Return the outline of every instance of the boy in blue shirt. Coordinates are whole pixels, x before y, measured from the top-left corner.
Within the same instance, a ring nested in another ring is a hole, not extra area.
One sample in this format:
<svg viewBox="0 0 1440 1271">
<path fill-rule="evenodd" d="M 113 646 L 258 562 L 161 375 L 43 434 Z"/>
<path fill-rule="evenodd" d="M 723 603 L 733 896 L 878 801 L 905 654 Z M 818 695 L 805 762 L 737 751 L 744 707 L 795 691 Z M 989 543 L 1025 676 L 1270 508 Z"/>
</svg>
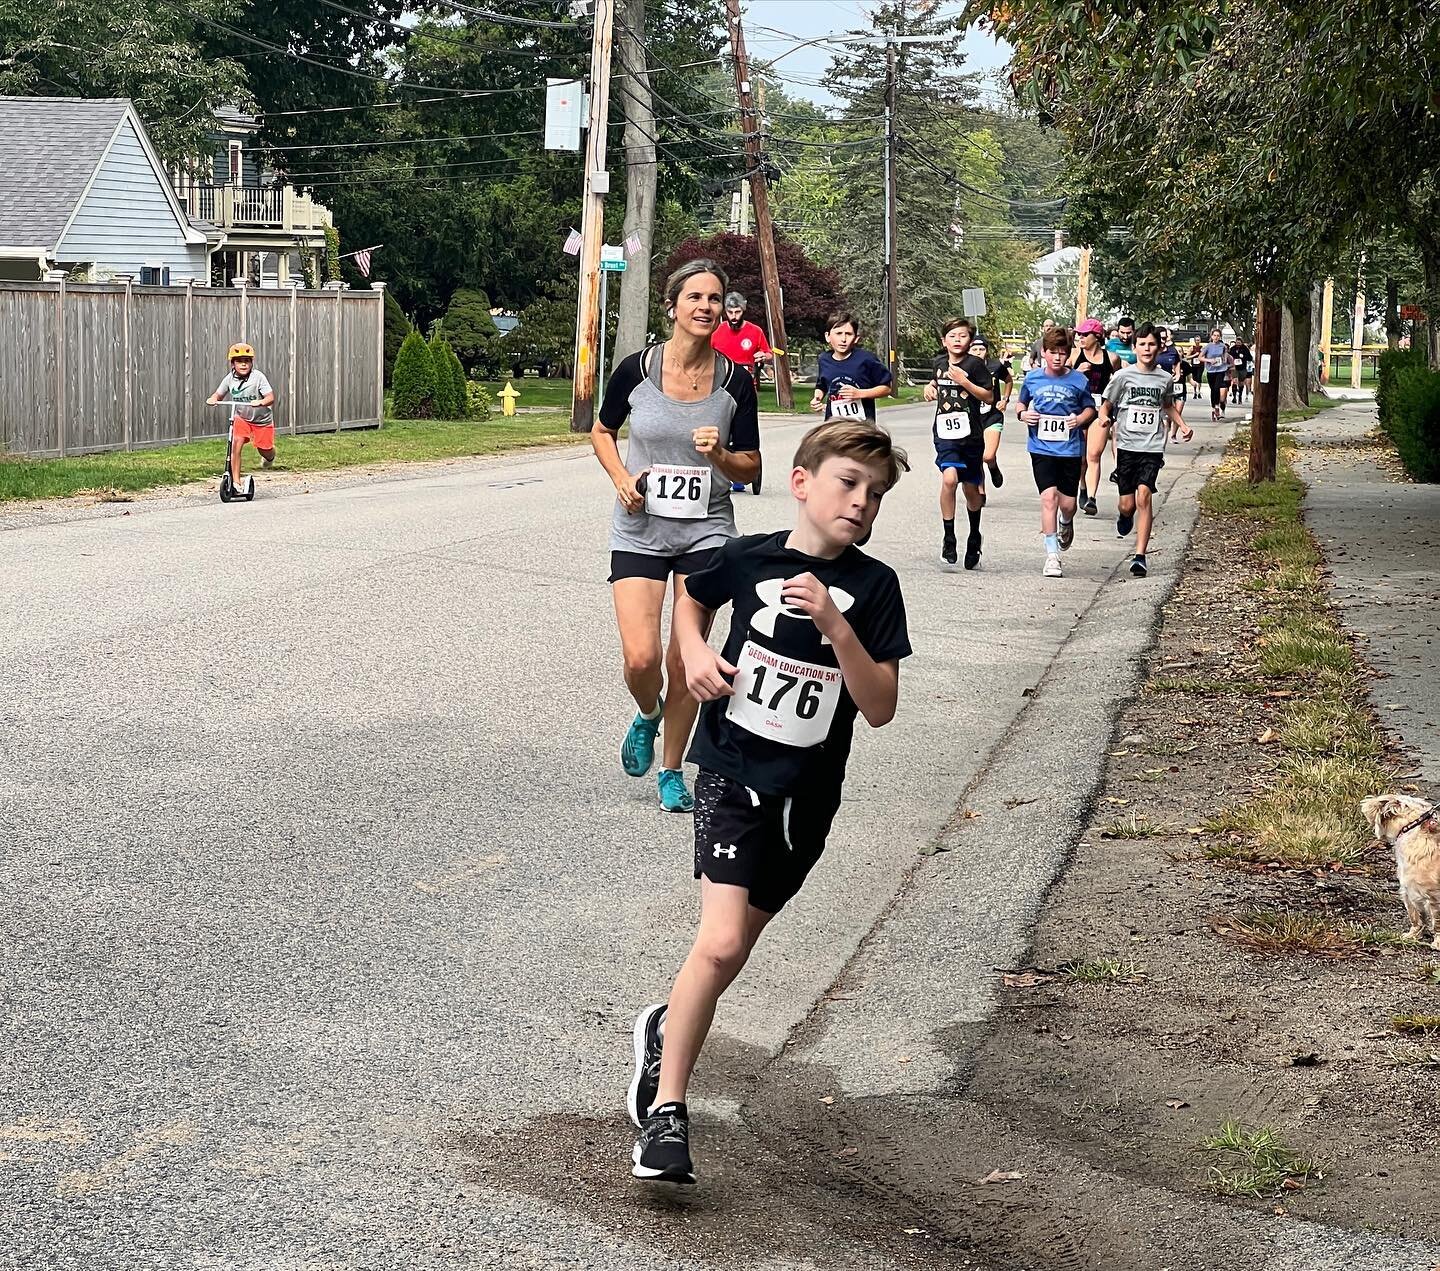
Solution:
<svg viewBox="0 0 1440 1271">
<path fill-rule="evenodd" d="M 1064 577 L 1059 554 L 1073 543 L 1076 496 L 1085 459 L 1085 428 L 1097 415 L 1086 374 L 1067 366 L 1072 344 L 1069 330 L 1058 326 L 1044 335 L 1041 367 L 1026 374 L 1019 393 L 1020 409 L 1018 418 L 1028 425 L 1027 449 L 1030 454 L 1037 488 L 1041 496 L 1041 521 L 1046 557 L 1042 573 L 1046 577 Z"/>
<path fill-rule="evenodd" d="M 830 350 L 821 354 L 811 410 L 823 413 L 823 419 L 876 419 L 875 400 L 891 394 L 892 376 L 887 366 L 868 350 L 856 347 L 859 330 L 858 319 L 850 311 L 840 311 L 830 315 L 827 321 L 826 340 Z"/>
</svg>

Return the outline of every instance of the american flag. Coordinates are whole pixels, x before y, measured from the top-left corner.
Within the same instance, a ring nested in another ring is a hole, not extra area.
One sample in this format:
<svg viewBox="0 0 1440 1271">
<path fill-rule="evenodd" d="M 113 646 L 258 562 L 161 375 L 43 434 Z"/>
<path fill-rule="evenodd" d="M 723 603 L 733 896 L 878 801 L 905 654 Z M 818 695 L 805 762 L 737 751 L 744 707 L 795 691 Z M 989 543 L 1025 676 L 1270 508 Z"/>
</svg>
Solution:
<svg viewBox="0 0 1440 1271">
<path fill-rule="evenodd" d="M 624 241 L 624 246 L 628 255 L 633 257 L 640 251 L 642 245 L 638 234 L 632 232 Z"/>
<path fill-rule="evenodd" d="M 572 227 L 562 249 L 566 254 L 575 255 L 579 255 L 582 245 L 582 239 L 580 233 Z"/>
<path fill-rule="evenodd" d="M 371 258 L 371 249 L 362 249 L 355 252 L 353 257 L 355 266 L 362 277 L 368 278 L 370 274 Z"/>
</svg>

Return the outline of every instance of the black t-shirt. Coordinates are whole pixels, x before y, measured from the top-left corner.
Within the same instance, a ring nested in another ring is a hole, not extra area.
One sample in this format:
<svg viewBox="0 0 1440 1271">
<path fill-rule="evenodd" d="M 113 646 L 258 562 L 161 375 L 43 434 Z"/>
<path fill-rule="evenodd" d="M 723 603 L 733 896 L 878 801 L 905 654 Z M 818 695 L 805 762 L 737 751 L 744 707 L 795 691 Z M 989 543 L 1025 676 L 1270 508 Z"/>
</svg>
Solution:
<svg viewBox="0 0 1440 1271">
<path fill-rule="evenodd" d="M 1084 350 L 1080 350 L 1074 368 L 1085 374 L 1089 384 L 1091 393 L 1097 397 L 1101 396 L 1115 371 L 1110 353 L 1102 349 L 1098 361 L 1092 361 Z"/>
<path fill-rule="evenodd" d="M 1230 350 L 1235 362 L 1236 369 L 1243 373 L 1248 372 L 1251 361 L 1251 353 L 1248 347 L 1238 341 Z"/>
<path fill-rule="evenodd" d="M 824 419 L 835 418 L 837 406 L 841 408 L 838 396 L 839 389 L 848 384 L 861 390 L 891 384 L 892 376 L 887 366 L 871 351 L 856 347 L 843 360 L 837 358 L 832 351 L 826 350 L 820 354 L 816 386 L 827 398 Z M 864 418 L 876 420 L 876 403 L 874 398 L 859 399 Z"/>
<path fill-rule="evenodd" d="M 709 565 L 686 577 L 687 593 L 710 611 L 733 604 L 730 631 L 721 657 L 741 669 L 735 678 L 736 696 L 704 704 L 688 757 L 692 762 L 769 796 L 838 791 L 843 780 L 857 709 L 839 671 L 835 653 L 809 617 L 780 603 L 782 581 L 809 571 L 826 586 L 867 652 L 879 663 L 911 654 L 903 600 L 895 571 L 852 546 L 832 560 L 808 556 L 785 546 L 789 531 L 732 538 L 719 549 Z"/>
<path fill-rule="evenodd" d="M 998 411 L 998 403 L 1002 395 L 1000 385 L 1012 383 L 1013 376 L 1010 362 L 1003 360 L 993 360 L 985 363 L 991 378 L 991 387 L 995 394 L 995 403 L 982 403 L 980 413 L 983 421 Z"/>
<path fill-rule="evenodd" d="M 933 364 L 933 379 L 936 385 L 936 412 L 932 430 L 934 439 L 938 445 L 954 445 L 979 444 L 983 442 L 983 428 L 980 421 L 986 405 L 949 378 L 950 356 L 946 353 L 935 357 Z M 973 355 L 966 354 L 955 364 L 978 388 L 993 389 L 993 378 L 985 363 Z M 962 413 L 968 415 L 969 429 L 968 436 L 956 435 L 953 424 L 947 427 L 945 420 Z"/>
</svg>

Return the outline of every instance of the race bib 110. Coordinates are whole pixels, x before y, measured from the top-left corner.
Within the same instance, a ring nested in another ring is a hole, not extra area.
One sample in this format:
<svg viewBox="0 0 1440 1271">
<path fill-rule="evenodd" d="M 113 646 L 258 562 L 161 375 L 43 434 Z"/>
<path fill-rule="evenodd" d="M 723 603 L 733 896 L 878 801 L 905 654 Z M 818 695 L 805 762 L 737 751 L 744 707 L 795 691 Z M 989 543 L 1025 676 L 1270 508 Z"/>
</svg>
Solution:
<svg viewBox="0 0 1440 1271">
<path fill-rule="evenodd" d="M 710 498 L 712 470 L 709 465 L 685 466 L 655 464 L 648 471 L 645 496 L 646 510 L 649 515 L 670 519 L 701 519 L 708 515 Z"/>
<path fill-rule="evenodd" d="M 1042 415 L 1039 419 L 1037 425 L 1037 440 L 1065 443 L 1069 439 L 1071 430 L 1067 421 L 1067 417 Z"/>
<path fill-rule="evenodd" d="M 849 399 L 833 398 L 830 405 L 830 419 L 859 419 L 866 418 L 862 399 Z"/>
<path fill-rule="evenodd" d="M 843 680 L 840 668 L 817 665 L 784 657 L 747 640 L 741 652 L 726 713 L 727 719 L 757 736 L 801 749 L 820 745 L 828 735 L 840 697 Z"/>
</svg>

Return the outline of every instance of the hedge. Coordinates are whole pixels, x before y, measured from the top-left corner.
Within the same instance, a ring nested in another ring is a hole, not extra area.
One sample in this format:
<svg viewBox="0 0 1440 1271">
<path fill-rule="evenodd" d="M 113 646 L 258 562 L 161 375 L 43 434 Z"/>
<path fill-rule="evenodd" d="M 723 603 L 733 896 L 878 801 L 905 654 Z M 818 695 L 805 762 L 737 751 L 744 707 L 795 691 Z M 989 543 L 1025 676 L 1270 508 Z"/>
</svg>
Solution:
<svg viewBox="0 0 1440 1271">
<path fill-rule="evenodd" d="M 412 331 L 412 326 L 392 293 L 387 289 L 384 294 L 384 384 L 386 388 L 392 387 L 395 361 L 405 338 Z"/>
<path fill-rule="evenodd" d="M 1418 481 L 1440 482 L 1440 372 L 1430 371 L 1422 358 L 1391 369 L 1385 388 L 1381 418 L 1382 426 L 1394 442 L 1401 459 L 1410 475 Z"/>
<path fill-rule="evenodd" d="M 457 391 L 451 368 L 452 349 L 444 337 L 438 331 L 431 339 L 429 345 L 435 376 L 434 417 L 449 420 L 463 418 L 465 411 L 465 403 Z"/>
<path fill-rule="evenodd" d="M 413 331 L 403 341 L 396 359 L 393 380 L 393 413 L 395 418 L 406 419 L 430 418 L 434 416 L 436 392 L 436 373 L 430 349 L 421 332 Z"/>
<path fill-rule="evenodd" d="M 470 417 L 470 408 L 468 390 L 468 380 L 464 369 L 452 346 L 447 341 L 445 346 L 448 369 L 452 384 L 452 399 L 456 407 L 456 418 L 461 419 Z"/>
</svg>

